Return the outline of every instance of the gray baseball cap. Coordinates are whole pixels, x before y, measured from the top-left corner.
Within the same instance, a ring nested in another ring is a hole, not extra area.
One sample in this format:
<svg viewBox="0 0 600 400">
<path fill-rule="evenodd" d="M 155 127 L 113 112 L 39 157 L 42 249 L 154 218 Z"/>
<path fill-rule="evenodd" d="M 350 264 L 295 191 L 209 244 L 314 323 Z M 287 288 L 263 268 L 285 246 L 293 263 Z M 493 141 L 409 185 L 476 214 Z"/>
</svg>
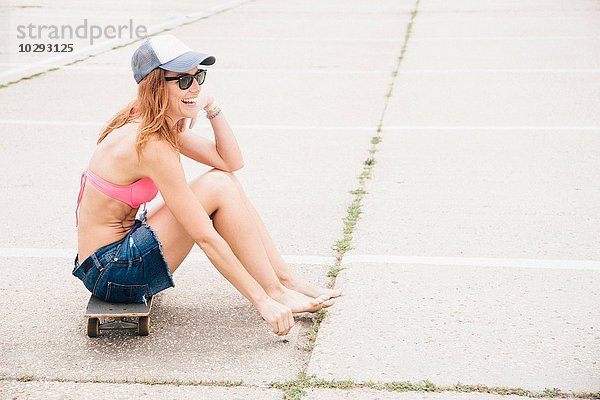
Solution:
<svg viewBox="0 0 600 400">
<path fill-rule="evenodd" d="M 185 72 L 199 66 L 209 66 L 214 64 L 216 60 L 215 57 L 194 51 L 173 35 L 161 35 L 147 38 L 134 52 L 131 59 L 131 66 L 134 78 L 138 84 L 142 80 L 154 69 L 159 68 L 175 72 Z"/>
</svg>

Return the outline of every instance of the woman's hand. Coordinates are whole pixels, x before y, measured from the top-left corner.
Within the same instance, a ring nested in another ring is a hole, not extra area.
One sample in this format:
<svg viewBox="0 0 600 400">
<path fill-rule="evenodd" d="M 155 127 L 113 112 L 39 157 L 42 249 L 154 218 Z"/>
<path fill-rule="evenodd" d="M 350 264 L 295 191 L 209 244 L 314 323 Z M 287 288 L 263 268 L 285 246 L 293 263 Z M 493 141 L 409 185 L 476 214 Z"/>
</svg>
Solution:
<svg viewBox="0 0 600 400">
<path fill-rule="evenodd" d="M 270 324 L 274 333 L 280 336 L 287 335 L 295 322 L 290 308 L 268 297 L 268 298 L 256 306 L 257 309 L 265 321 Z"/>
<path fill-rule="evenodd" d="M 200 93 L 198 97 L 196 103 L 200 106 L 205 110 L 214 102 L 214 98 L 213 96 L 209 94 L 204 92 L 205 93 Z"/>
<path fill-rule="evenodd" d="M 199 94 L 196 103 L 198 106 L 205 110 L 209 106 L 214 102 L 214 97 L 208 93 L 204 92 Z M 191 121 L 189 129 L 192 129 L 195 124 L 196 119 L 197 115 L 195 117 L 191 119 Z"/>
<path fill-rule="evenodd" d="M 183 118 L 178 121 L 176 125 L 176 129 L 177 133 L 183 133 L 185 130 L 187 126 L 187 118 Z M 192 120 L 193 121 L 195 118 L 192 119 Z"/>
<path fill-rule="evenodd" d="M 207 93 L 200 93 L 197 98 L 196 103 L 199 108 L 205 109 L 209 107 L 214 101 L 214 97 Z M 176 127 L 178 133 L 182 133 L 186 129 L 187 123 L 187 118 L 183 118 L 177 122 Z M 189 129 L 192 129 L 194 126 L 197 118 L 197 114 L 191 118 Z"/>
</svg>

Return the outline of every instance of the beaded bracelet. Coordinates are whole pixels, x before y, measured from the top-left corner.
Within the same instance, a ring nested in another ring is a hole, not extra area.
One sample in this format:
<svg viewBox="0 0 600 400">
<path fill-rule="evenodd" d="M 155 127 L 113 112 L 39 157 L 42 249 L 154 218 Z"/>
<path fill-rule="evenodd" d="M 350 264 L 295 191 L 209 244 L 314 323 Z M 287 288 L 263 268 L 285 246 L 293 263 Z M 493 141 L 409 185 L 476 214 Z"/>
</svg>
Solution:
<svg viewBox="0 0 600 400">
<path fill-rule="evenodd" d="M 207 118 L 210 119 L 212 119 L 216 117 L 221 113 L 221 109 L 219 108 L 217 112 L 215 114 L 209 115 L 207 113 Z"/>
<path fill-rule="evenodd" d="M 213 102 L 208 109 L 206 107 L 205 110 L 207 114 L 208 115 L 209 115 L 217 111 L 220 107 L 216 102 Z"/>
</svg>

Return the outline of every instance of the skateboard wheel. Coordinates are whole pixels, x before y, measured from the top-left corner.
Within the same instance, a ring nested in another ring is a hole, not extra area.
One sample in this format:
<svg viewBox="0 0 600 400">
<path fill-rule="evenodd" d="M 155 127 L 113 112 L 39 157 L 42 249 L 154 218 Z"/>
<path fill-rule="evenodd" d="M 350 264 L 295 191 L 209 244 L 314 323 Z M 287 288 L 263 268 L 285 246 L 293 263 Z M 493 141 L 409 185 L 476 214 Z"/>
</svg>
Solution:
<svg viewBox="0 0 600 400">
<path fill-rule="evenodd" d="M 87 335 L 90 337 L 98 337 L 99 335 L 99 319 L 97 318 L 88 318 L 87 325 Z"/>
<path fill-rule="evenodd" d="M 148 336 L 150 332 L 150 320 L 148 316 L 141 316 L 143 317 L 139 317 L 138 326 L 138 332 L 140 336 Z"/>
</svg>

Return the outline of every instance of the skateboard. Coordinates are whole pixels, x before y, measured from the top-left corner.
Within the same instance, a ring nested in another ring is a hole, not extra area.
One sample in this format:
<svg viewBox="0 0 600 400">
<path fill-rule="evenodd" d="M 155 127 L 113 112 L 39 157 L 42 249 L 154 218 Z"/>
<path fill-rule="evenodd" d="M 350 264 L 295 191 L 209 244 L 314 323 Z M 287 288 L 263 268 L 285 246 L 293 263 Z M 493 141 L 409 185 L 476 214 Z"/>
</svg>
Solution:
<svg viewBox="0 0 600 400">
<path fill-rule="evenodd" d="M 150 322 L 149 315 L 151 311 L 153 300 L 151 296 L 146 303 L 107 303 L 92 295 L 88 303 L 84 317 L 87 317 L 87 328 L 86 332 L 89 337 L 99 337 L 100 330 L 123 329 L 136 329 L 140 336 L 145 336 L 149 335 L 150 329 Z M 109 320 L 101 324 L 101 319 L 107 319 Z M 132 318 L 137 318 L 137 320 L 130 321 Z"/>
</svg>

